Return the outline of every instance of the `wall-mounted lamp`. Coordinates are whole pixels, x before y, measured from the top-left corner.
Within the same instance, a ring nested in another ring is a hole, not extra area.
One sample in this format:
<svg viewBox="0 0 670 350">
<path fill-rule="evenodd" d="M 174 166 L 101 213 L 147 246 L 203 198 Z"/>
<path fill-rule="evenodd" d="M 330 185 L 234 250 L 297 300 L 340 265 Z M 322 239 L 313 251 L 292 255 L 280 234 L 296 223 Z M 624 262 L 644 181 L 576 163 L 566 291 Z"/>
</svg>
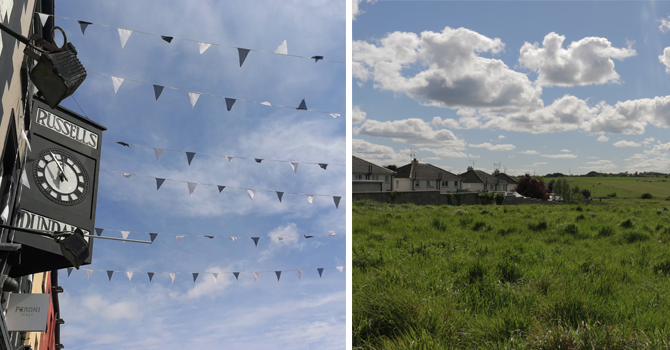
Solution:
<svg viewBox="0 0 670 350">
<path fill-rule="evenodd" d="M 65 324 L 65 321 L 63 319 L 59 318 L 55 321 L 57 322 L 55 323 L 60 325 Z"/>
<path fill-rule="evenodd" d="M 63 293 L 64 291 L 62 287 L 60 286 L 52 286 L 52 293 Z"/>
</svg>

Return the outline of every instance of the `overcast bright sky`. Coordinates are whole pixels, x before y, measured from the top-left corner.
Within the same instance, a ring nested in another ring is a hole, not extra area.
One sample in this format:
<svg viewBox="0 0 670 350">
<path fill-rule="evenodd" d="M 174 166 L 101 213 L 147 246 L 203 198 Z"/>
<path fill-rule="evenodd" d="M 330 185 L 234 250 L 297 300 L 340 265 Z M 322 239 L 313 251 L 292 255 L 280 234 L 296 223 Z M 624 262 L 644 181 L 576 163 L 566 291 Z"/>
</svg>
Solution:
<svg viewBox="0 0 670 350">
<path fill-rule="evenodd" d="M 476 168 L 492 172 L 495 163 L 501 162 L 510 174 L 568 172 L 582 174 L 592 171 L 615 172 L 655 171 L 670 172 L 670 138 L 667 131 L 670 123 L 670 2 L 612 2 L 600 1 L 532 2 L 368 1 L 354 0 L 353 45 L 354 154 L 381 165 L 391 164 L 404 165 L 410 161 L 410 149 L 417 151 L 417 159 L 462 173 L 474 161 Z"/>
<path fill-rule="evenodd" d="M 219 157 L 197 154 L 189 167 L 185 154 L 165 151 L 158 163 L 152 149 L 102 142 L 102 169 L 194 182 L 287 192 L 280 204 L 274 192 L 257 192 L 252 202 L 245 190 L 198 185 L 191 197 L 186 184 L 166 181 L 158 191 L 154 179 L 100 172 L 96 227 L 121 230 L 164 233 L 151 245 L 95 240 L 94 263 L 68 276 L 64 269 L 59 278 L 66 292 L 60 296 L 62 314 L 61 339 L 67 349 L 195 349 L 199 348 L 264 349 L 340 349 L 345 347 L 345 274 L 332 267 L 345 265 L 345 166 L 345 125 L 345 64 L 251 51 L 240 69 L 237 49 L 212 45 L 201 55 L 197 44 L 179 38 L 273 52 L 286 39 L 289 54 L 303 56 L 323 55 L 326 60 L 345 61 L 345 1 L 172 1 L 156 0 L 74 1 L 56 1 L 56 15 L 114 27 L 89 26 L 83 36 L 77 22 L 56 17 L 56 24 L 64 28 L 90 75 L 74 96 L 81 108 L 70 97 L 62 105 L 107 127 L 103 140 L 215 154 Z M 187 92 L 165 88 L 157 102 L 152 86 L 125 80 L 115 95 L 111 78 L 92 71 L 204 93 L 295 107 L 305 98 L 307 108 L 343 114 L 337 119 L 325 114 L 237 101 L 229 113 L 224 100 L 202 94 L 193 109 Z M 117 27 L 176 37 L 170 44 L 159 37 L 133 32 L 122 50 Z M 85 269 L 135 271 L 130 283 L 124 273 L 115 273 L 110 283 L 105 272 L 96 270 L 88 281 Z M 338 210 L 330 197 L 315 196 L 311 205 L 303 195 L 293 195 L 289 192 L 343 196 Z M 241 273 L 237 282 L 230 271 L 264 271 L 256 283 L 251 273 Z M 220 272 L 217 284 L 211 275 L 200 275 L 194 284 L 191 272 Z M 226 160 L 223 155 L 265 158 L 261 165 L 250 159 Z M 278 282 L 274 270 L 304 270 L 300 280 L 295 271 L 284 272 Z M 299 162 L 297 174 L 287 162 L 267 162 L 271 159 Z M 131 232 L 128 239 L 149 240 L 149 235 Z M 121 237 L 120 231 L 104 231 L 104 236 Z M 172 285 L 168 272 L 180 272 Z M 326 170 L 306 162 L 329 164 Z M 157 272 L 149 284 L 146 271 Z M 255 248 L 251 236 L 262 237 Z M 175 235 L 186 235 L 179 246 Z M 316 269 L 326 267 L 320 279 Z M 188 235 L 213 235 L 215 239 Z M 306 239 L 304 235 L 327 236 Z M 340 236 L 327 237 L 329 230 Z M 233 242 L 226 237 L 243 237 Z M 267 237 L 288 237 L 284 241 Z"/>
</svg>

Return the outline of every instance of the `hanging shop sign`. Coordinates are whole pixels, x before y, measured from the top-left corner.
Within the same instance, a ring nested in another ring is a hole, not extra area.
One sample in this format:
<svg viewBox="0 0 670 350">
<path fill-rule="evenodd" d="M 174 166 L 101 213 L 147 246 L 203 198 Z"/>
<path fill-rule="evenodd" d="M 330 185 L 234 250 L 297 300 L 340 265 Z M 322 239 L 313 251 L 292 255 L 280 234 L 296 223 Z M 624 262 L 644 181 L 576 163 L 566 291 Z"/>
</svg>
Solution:
<svg viewBox="0 0 670 350">
<path fill-rule="evenodd" d="M 25 332 L 46 332 L 49 310 L 49 302 L 50 294 L 12 293 L 9 298 L 7 311 L 5 316 L 7 327 L 7 331 L 12 332 L 16 331 Z"/>
</svg>

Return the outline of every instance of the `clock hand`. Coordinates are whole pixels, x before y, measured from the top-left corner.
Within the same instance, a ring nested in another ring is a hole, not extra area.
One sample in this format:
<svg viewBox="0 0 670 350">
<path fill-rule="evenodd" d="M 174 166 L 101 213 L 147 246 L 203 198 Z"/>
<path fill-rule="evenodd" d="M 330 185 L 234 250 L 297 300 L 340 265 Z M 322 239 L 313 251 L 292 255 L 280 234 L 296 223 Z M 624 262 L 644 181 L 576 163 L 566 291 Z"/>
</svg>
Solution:
<svg viewBox="0 0 670 350">
<path fill-rule="evenodd" d="M 58 161 L 58 160 L 51 151 L 49 151 L 52 156 L 56 162 L 58 167 L 60 170 L 62 176 L 65 181 L 69 181 L 66 176 L 65 177 L 64 171 L 61 165 Z"/>
</svg>

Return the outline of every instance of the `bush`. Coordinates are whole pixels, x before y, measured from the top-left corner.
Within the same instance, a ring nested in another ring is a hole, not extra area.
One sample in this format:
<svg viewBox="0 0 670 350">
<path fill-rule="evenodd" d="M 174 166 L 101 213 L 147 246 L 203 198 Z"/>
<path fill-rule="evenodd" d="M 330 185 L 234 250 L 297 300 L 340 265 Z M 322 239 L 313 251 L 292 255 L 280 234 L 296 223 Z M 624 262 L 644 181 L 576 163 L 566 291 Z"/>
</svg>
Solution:
<svg viewBox="0 0 670 350">
<path fill-rule="evenodd" d="M 591 191 L 587 189 L 583 189 L 582 188 L 581 193 L 584 197 L 584 198 L 588 198 L 587 199 L 591 197 Z"/>
<path fill-rule="evenodd" d="M 492 193 L 487 192 L 485 193 L 481 193 L 479 196 L 480 204 L 484 205 L 488 205 L 493 203 L 494 198 L 494 194 Z"/>
<path fill-rule="evenodd" d="M 652 199 L 653 197 L 651 193 L 645 193 L 643 194 L 642 194 L 641 198 L 644 199 Z"/>
<path fill-rule="evenodd" d="M 617 196 L 616 192 L 612 192 L 614 193 L 607 194 L 607 197 L 614 198 Z"/>
<path fill-rule="evenodd" d="M 454 196 L 456 200 L 456 205 L 460 206 L 461 205 L 462 195 L 460 193 L 456 193 L 455 195 L 454 193 Z"/>
<path fill-rule="evenodd" d="M 502 205 L 503 202 L 505 198 L 505 195 L 502 193 L 497 193 L 495 197 L 496 206 L 497 205 Z"/>
<path fill-rule="evenodd" d="M 525 174 L 525 176 L 519 179 L 517 185 L 514 189 L 514 191 L 522 195 L 527 197 L 545 200 L 549 199 L 549 190 L 546 188 L 544 183 L 530 176 L 530 174 Z"/>
<path fill-rule="evenodd" d="M 447 195 L 446 193 L 446 197 L 448 205 L 452 205 L 453 201 L 452 203 L 452 195 L 448 193 Z"/>
<path fill-rule="evenodd" d="M 547 229 L 548 228 L 548 224 L 546 220 L 542 219 L 540 219 L 540 220 L 536 222 L 532 222 L 528 224 L 528 228 L 533 231 L 537 232 L 538 231 L 543 231 Z"/>
</svg>

